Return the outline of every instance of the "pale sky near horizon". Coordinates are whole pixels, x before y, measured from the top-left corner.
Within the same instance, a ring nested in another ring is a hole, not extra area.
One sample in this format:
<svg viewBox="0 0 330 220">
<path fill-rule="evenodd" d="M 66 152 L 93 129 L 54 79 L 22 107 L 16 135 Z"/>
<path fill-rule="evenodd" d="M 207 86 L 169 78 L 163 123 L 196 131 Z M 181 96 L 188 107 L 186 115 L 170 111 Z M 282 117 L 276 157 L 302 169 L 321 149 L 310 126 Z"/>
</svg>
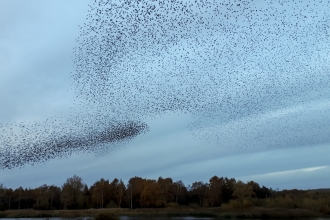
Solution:
<svg viewBox="0 0 330 220">
<path fill-rule="evenodd" d="M 264 57 L 269 68 L 280 69 L 279 65 L 288 64 L 288 68 L 277 74 L 279 82 L 272 88 L 268 87 L 271 79 L 262 70 L 264 66 L 247 65 L 247 70 L 238 62 L 237 70 L 244 71 L 240 78 L 223 78 L 228 87 L 219 89 L 225 90 L 239 101 L 233 105 L 237 112 L 221 115 L 207 113 L 222 108 L 211 104 L 202 108 L 203 116 L 175 111 L 153 116 L 140 117 L 148 124 L 150 131 L 135 138 L 119 148 L 100 157 L 92 154 L 74 155 L 67 158 L 54 159 L 41 163 L 18 168 L 0 170 L 0 183 L 7 187 L 36 187 L 45 184 L 61 186 L 67 178 L 75 174 L 81 177 L 89 186 L 101 178 L 109 179 L 120 178 L 126 182 L 133 176 L 156 179 L 160 176 L 181 180 L 187 185 L 195 181 L 207 181 L 214 175 L 227 177 L 245 181 L 252 180 L 267 187 L 282 189 L 293 189 L 330 188 L 330 83 L 330 48 L 327 44 L 328 34 L 320 33 L 306 28 L 298 33 L 305 33 L 309 40 L 305 48 L 288 41 L 280 45 L 278 49 L 270 50 Z M 32 0 L 28 1 L 16 0 L 0 0 L 0 128 L 13 123 L 23 123 L 44 122 L 47 118 L 62 117 L 71 117 L 77 109 L 85 107 L 78 104 L 72 82 L 71 72 L 75 71 L 73 63 L 73 53 L 80 33 L 79 28 L 85 21 L 91 0 L 75 0 L 71 1 L 59 0 L 50 1 Z M 253 102 L 244 95 L 246 90 L 261 97 L 266 90 L 276 95 L 260 100 L 260 111 L 254 111 L 248 108 L 249 113 L 239 109 L 244 104 Z M 292 47 L 292 53 L 278 61 L 271 60 L 277 55 L 282 57 L 281 47 Z M 294 62 L 310 65 L 300 69 L 285 60 L 302 53 L 301 57 L 292 58 Z M 313 1 L 309 6 L 312 14 L 322 6 Z M 256 57 L 247 57 L 248 61 L 261 60 L 261 53 L 255 52 Z M 314 21 L 329 22 L 329 12 L 326 17 L 319 17 Z M 255 76 L 255 81 L 241 84 L 244 80 Z M 261 1 L 255 1 L 255 7 L 264 7 Z M 197 120 L 201 120 L 196 128 L 191 126 Z M 275 96 L 284 90 L 285 97 Z M 198 71 L 198 65 L 194 63 L 190 65 Z M 313 19 L 305 21 L 313 26 Z M 140 70 L 152 66 L 139 66 Z M 224 112 L 230 108 L 224 104 Z M 317 41 L 311 43 L 314 36 Z M 330 31 L 328 25 L 325 30 Z M 281 7 L 276 4 L 272 7 Z"/>
</svg>

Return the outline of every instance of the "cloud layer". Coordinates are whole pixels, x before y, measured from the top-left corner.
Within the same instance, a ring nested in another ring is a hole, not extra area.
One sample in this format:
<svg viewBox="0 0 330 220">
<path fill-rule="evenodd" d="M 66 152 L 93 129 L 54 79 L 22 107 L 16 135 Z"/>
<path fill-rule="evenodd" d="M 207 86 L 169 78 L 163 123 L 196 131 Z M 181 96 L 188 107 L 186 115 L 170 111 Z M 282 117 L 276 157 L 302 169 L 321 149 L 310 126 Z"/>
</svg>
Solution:
<svg viewBox="0 0 330 220">
<path fill-rule="evenodd" d="M 92 127 L 99 127 L 93 118 L 109 117 L 104 121 L 112 124 L 112 119 L 145 123 L 150 127 L 150 133 L 131 141 L 119 151 L 110 153 L 100 158 L 87 155 L 70 155 L 67 160 L 51 160 L 45 164 L 30 166 L 19 169 L 1 171 L 4 183 L 15 186 L 19 177 L 26 178 L 30 187 L 52 177 L 40 170 L 54 173 L 54 179 L 65 179 L 75 173 L 84 177 L 88 182 L 107 175 L 110 169 L 113 176 L 127 178 L 137 175 L 155 178 L 159 175 L 169 176 L 190 182 L 194 180 L 205 180 L 215 174 L 245 179 L 254 178 L 271 187 L 293 187 L 310 188 L 323 187 L 329 165 L 323 155 L 329 155 L 329 97 L 329 24 L 328 4 L 325 0 L 311 5 L 308 1 L 297 4 L 293 1 L 256 1 L 233 5 L 228 1 L 204 1 L 205 5 L 191 1 L 177 2 L 161 5 L 162 1 L 153 2 L 143 1 L 129 5 L 114 1 L 111 7 L 104 1 L 98 1 L 99 5 L 89 1 L 55 2 L 32 1 L 28 4 L 17 1 L 0 1 L 0 29 L 0 92 L 1 108 L 0 121 L 3 131 L 1 141 L 10 137 L 10 127 L 19 141 L 23 139 L 15 125 L 22 125 L 30 128 L 32 137 L 40 129 L 48 129 L 46 119 L 63 118 L 63 123 L 75 128 L 70 122 L 76 121 L 78 125 L 84 122 L 75 119 L 87 114 Z M 278 179 L 269 180 L 269 173 L 287 172 L 291 170 L 300 170 L 289 180 L 280 173 L 275 175 Z M 304 178 L 302 168 L 327 167 L 309 173 L 311 180 Z M 36 173 L 40 178 L 29 179 L 26 174 Z M 32 125 L 38 123 L 41 127 L 33 129 Z M 299 185 L 301 178 L 305 181 L 305 185 Z"/>
</svg>

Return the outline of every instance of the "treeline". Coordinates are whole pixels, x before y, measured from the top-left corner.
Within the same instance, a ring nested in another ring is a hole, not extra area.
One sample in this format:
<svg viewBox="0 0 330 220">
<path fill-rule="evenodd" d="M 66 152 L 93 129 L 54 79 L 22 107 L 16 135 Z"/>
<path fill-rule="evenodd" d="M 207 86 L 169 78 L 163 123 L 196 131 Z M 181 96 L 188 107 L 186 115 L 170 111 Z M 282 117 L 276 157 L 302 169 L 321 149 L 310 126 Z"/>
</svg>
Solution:
<svg viewBox="0 0 330 220">
<path fill-rule="evenodd" d="M 116 178 L 110 182 L 102 178 L 89 187 L 83 183 L 82 179 L 76 175 L 68 179 L 61 187 L 44 185 L 34 189 L 24 189 L 20 187 L 14 190 L 0 186 L 0 207 L 2 210 L 7 209 L 39 209 L 43 210 L 52 209 L 81 209 L 96 208 L 119 207 L 130 208 L 157 207 L 175 206 L 175 204 L 184 205 L 195 204 L 199 206 L 215 207 L 219 206 L 223 203 L 227 203 L 233 198 L 240 197 L 240 193 L 250 194 L 262 199 L 273 196 L 274 191 L 265 187 L 261 187 L 256 183 L 251 181 L 246 184 L 238 182 L 234 179 L 214 176 L 210 179 L 208 183 L 199 182 L 195 182 L 191 185 L 186 186 L 182 181 L 174 181 L 170 178 L 165 178 L 159 177 L 158 180 L 145 179 L 140 177 L 134 177 L 129 180 L 127 184 Z"/>
<path fill-rule="evenodd" d="M 19 209 L 53 210 L 66 209 L 113 208 L 128 208 L 132 209 L 141 208 L 151 208 L 190 206 L 191 208 L 208 207 L 223 207 L 236 209 L 245 208 L 253 206 L 291 208 L 301 208 L 326 213 L 330 212 L 330 191 L 314 191 L 292 190 L 275 191 L 264 186 L 260 187 L 258 183 L 252 181 L 245 183 L 236 180 L 232 178 L 214 176 L 207 182 L 195 182 L 187 186 L 181 181 L 174 181 L 170 178 L 165 178 L 159 177 L 158 180 L 146 179 L 139 177 L 134 177 L 129 180 L 127 184 L 116 178 L 111 181 L 102 178 L 94 183 L 92 186 L 88 187 L 79 176 L 74 175 L 73 177 L 67 179 L 65 183 L 60 187 L 52 185 L 43 185 L 34 189 L 24 189 L 20 187 L 16 189 L 7 188 L 0 184 L 0 210 Z"/>
</svg>

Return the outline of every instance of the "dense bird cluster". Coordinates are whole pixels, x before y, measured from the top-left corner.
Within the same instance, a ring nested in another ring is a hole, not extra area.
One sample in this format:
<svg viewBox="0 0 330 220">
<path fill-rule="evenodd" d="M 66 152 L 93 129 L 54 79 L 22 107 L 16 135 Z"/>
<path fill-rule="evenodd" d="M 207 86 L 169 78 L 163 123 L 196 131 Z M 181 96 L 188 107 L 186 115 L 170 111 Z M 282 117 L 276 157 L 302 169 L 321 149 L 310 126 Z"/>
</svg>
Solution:
<svg viewBox="0 0 330 220">
<path fill-rule="evenodd" d="M 102 120 L 96 116 L 80 116 L 62 123 L 54 123 L 54 119 L 40 124 L 36 123 L 25 127 L 19 124 L 4 126 L 0 142 L 4 147 L 0 154 L 1 168 L 9 168 L 69 155 L 73 153 L 103 151 L 148 130 L 148 126 L 140 121 L 169 112 L 180 112 L 189 114 L 196 119 L 191 125 L 192 132 L 199 138 L 214 139 L 222 146 L 242 148 L 245 143 L 274 147 L 279 138 L 283 140 L 289 132 L 295 133 L 282 144 L 301 145 L 324 141 L 324 132 L 314 132 L 312 137 L 302 137 L 300 130 L 291 126 L 287 120 L 270 125 L 279 127 L 273 139 L 265 137 L 273 130 L 267 127 L 263 130 L 254 125 L 267 125 L 267 120 L 279 118 L 290 111 L 290 106 L 300 106 L 315 100 L 328 100 L 330 77 L 330 47 L 329 40 L 330 26 L 329 1 L 315 0 L 300 1 L 296 0 L 261 1 L 227 0 L 218 1 L 210 0 L 136 0 L 132 1 L 120 0 L 93 0 L 85 23 L 80 27 L 81 31 L 73 57 L 75 71 L 72 76 L 77 97 L 85 108 L 93 107 L 93 112 L 103 112 Z M 325 122 L 314 126 L 319 126 L 318 131 L 329 131 L 330 127 Z M 236 134 L 240 134 L 239 141 L 230 139 Z"/>
<path fill-rule="evenodd" d="M 147 131 L 148 127 L 146 124 L 138 121 L 119 121 L 115 119 L 109 119 L 105 116 L 103 117 L 99 116 L 83 115 L 79 114 L 74 118 L 51 118 L 43 122 L 36 122 L 32 124 L 23 123 L 7 125 L 0 128 L 0 144 L 3 148 L 0 152 L 0 169 L 10 169 L 16 167 L 21 167 L 27 164 L 31 164 L 45 162 L 51 159 L 58 158 L 67 157 L 73 154 L 95 153 L 97 155 L 102 155 L 117 148 L 117 147 L 130 140 L 136 136 Z"/>
</svg>

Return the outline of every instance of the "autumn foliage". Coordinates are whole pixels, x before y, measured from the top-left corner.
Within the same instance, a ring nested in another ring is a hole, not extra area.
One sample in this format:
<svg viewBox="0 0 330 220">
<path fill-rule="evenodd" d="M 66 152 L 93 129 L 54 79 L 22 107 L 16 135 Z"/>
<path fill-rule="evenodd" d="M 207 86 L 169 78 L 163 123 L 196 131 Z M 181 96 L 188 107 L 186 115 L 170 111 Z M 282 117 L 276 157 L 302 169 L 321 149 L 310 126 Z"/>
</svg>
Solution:
<svg viewBox="0 0 330 220">
<path fill-rule="evenodd" d="M 0 210 L 24 209 L 47 210 L 75 209 L 126 208 L 132 209 L 149 208 L 162 208 L 169 207 L 173 209 L 179 209 L 182 207 L 188 207 L 192 209 L 210 207 L 221 207 L 227 210 L 239 210 L 253 207 L 303 209 L 326 214 L 330 214 L 330 190 L 290 190 L 276 191 L 270 188 L 264 186 L 260 187 L 259 184 L 253 181 L 247 182 L 238 181 L 232 178 L 212 176 L 208 182 L 195 182 L 190 185 L 186 185 L 180 180 L 175 182 L 170 178 L 164 178 L 160 177 L 156 180 L 137 177 L 132 177 L 127 184 L 116 178 L 111 181 L 102 178 L 89 187 L 83 182 L 82 178 L 75 175 L 67 179 L 61 187 L 50 185 L 43 185 L 34 189 L 24 189 L 20 187 L 16 189 L 7 188 L 0 183 Z"/>
</svg>

